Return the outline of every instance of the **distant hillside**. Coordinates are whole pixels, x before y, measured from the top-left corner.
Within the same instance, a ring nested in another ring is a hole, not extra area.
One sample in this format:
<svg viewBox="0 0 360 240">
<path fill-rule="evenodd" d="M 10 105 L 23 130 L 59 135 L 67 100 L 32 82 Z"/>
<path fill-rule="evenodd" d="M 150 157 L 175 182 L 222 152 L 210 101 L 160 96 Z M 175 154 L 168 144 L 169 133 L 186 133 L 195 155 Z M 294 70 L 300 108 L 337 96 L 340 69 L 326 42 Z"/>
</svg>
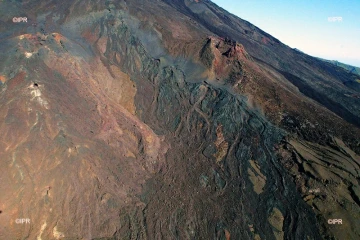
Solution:
<svg viewBox="0 0 360 240">
<path fill-rule="evenodd" d="M 300 52 L 300 53 L 304 53 L 304 52 L 296 48 L 293 48 L 294 50 Z"/>
<path fill-rule="evenodd" d="M 345 64 L 335 60 L 328 60 L 320 58 L 319 59 L 321 60 L 335 65 L 341 67 L 346 70 L 350 72 L 348 73 L 352 73 L 355 74 L 360 75 L 360 68 L 358 67 L 353 66 L 351 65 Z"/>
</svg>

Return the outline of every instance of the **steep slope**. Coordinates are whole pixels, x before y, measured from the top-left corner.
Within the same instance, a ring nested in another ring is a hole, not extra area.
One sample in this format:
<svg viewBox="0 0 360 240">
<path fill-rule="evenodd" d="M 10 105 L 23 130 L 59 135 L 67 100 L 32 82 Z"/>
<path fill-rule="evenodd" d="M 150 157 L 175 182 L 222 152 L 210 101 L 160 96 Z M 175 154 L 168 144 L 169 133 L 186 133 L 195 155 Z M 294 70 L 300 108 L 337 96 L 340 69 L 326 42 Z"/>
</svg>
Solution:
<svg viewBox="0 0 360 240">
<path fill-rule="evenodd" d="M 292 50 L 252 25 L 229 14 L 209 1 L 80 1 L 59 3 L 55 1 L 1 2 L 0 9 L 12 9 L 2 15 L 1 51 L 0 70 L 1 79 L 0 109 L 1 113 L 0 140 L 0 239 L 328 239 L 357 239 L 360 234 L 357 224 L 360 210 L 359 167 L 359 111 L 358 91 L 343 84 L 354 76 L 338 69 L 334 70 L 322 62 Z M 10 22 L 14 14 L 25 14 L 29 19 L 28 23 L 14 24 Z M 343 219 L 343 225 L 328 225 L 328 219 Z M 18 218 L 30 218 L 31 224 L 16 224 Z"/>
</svg>

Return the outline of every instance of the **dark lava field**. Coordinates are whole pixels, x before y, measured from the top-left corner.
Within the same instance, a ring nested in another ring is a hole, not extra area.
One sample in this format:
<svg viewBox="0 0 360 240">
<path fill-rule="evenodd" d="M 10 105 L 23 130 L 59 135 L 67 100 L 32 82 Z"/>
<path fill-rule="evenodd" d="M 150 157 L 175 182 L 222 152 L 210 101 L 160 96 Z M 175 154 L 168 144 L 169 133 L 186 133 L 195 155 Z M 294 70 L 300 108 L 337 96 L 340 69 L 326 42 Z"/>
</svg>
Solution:
<svg viewBox="0 0 360 240">
<path fill-rule="evenodd" d="M 232 15 L 208 0 L 76 0 L 72 1 L 0 0 L 0 240 L 19 239 L 39 240 L 58 239 L 195 239 L 244 239 L 265 240 L 360 239 L 360 76 L 341 67 L 292 49 L 250 23 Z M 14 17 L 26 17 L 26 21 L 14 22 Z"/>
</svg>

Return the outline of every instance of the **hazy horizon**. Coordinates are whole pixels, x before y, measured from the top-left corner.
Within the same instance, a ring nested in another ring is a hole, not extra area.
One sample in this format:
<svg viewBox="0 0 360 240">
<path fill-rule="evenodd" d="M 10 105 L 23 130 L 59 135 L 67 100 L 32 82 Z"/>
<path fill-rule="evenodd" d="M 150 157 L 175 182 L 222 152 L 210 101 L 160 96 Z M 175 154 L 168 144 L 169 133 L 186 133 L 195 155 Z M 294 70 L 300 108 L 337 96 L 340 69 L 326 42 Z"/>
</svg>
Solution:
<svg viewBox="0 0 360 240">
<path fill-rule="evenodd" d="M 292 48 L 296 48 L 311 56 L 332 60 L 336 60 L 340 62 L 358 67 L 360 67 L 360 16 L 357 12 L 360 8 L 360 1 L 352 0 L 347 0 L 343 1 L 337 0 L 328 1 L 324 2 L 319 0 L 309 1 L 297 1 L 291 0 L 287 1 L 277 0 L 244 0 L 240 2 L 235 0 L 213 0 L 214 3 L 243 19 L 248 21 Z"/>
</svg>

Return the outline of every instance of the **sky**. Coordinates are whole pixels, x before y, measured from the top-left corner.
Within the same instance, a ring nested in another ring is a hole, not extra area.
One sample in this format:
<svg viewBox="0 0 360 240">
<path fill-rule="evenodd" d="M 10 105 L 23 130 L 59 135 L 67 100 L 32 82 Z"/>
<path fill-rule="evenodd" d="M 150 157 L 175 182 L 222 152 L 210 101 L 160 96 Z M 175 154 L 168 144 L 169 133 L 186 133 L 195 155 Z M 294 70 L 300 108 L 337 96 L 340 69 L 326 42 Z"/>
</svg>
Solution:
<svg viewBox="0 0 360 240">
<path fill-rule="evenodd" d="M 319 57 L 331 60 L 337 60 L 344 63 L 360 67 L 360 0 L 211 0 L 216 4 L 243 19 L 248 21 L 292 48 L 296 48 L 312 56 Z M 336 17 L 341 17 L 341 20 Z"/>
</svg>

